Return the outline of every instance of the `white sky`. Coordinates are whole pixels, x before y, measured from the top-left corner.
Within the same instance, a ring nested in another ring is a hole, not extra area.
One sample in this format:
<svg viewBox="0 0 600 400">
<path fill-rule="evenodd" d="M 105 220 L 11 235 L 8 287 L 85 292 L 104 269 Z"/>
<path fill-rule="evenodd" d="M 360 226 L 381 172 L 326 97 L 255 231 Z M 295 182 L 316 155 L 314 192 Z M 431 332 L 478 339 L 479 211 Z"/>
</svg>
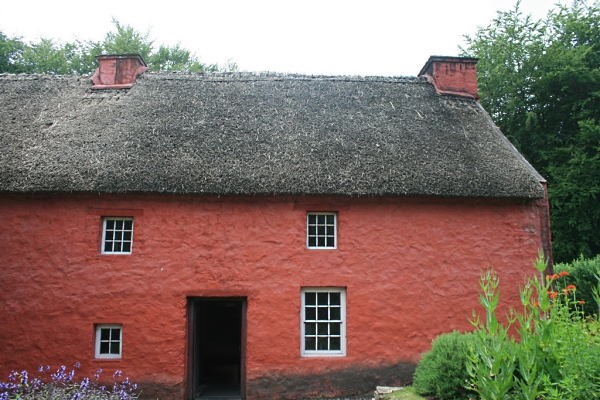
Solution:
<svg viewBox="0 0 600 400">
<path fill-rule="evenodd" d="M 478 26 L 487 26 L 500 10 L 506 11 L 514 7 L 516 0 L 415 0 L 405 1 L 375 0 L 365 1 L 351 0 L 339 1 L 335 0 L 271 1 L 267 0 L 157 1 L 100 0 L 70 1 L 53 0 L 33 1 L 24 0 L 12 1 L 4 0 L 0 10 L 0 31 L 9 36 L 21 36 L 27 41 L 35 41 L 42 37 L 66 41 L 78 39 L 99 41 L 113 28 L 112 17 L 142 32 L 149 31 L 156 45 L 181 43 L 183 47 L 196 53 L 205 62 L 223 63 L 230 58 L 237 62 L 241 70 L 258 71 L 294 72 L 307 74 L 352 75 L 415 76 L 431 55 L 458 56 L 458 45 L 464 45 L 463 34 L 474 34 Z M 522 0 L 521 9 L 525 13 L 541 19 L 559 0 Z M 572 0 L 563 0 L 562 4 L 571 4 Z"/>
</svg>

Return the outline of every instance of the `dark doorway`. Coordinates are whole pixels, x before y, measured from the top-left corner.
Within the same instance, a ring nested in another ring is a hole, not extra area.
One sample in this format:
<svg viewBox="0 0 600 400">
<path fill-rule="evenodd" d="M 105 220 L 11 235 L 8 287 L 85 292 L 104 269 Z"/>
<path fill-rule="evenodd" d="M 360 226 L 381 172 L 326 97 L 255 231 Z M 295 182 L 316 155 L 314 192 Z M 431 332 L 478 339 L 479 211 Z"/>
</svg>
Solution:
<svg viewBox="0 0 600 400">
<path fill-rule="evenodd" d="M 203 400 L 216 399 L 222 400 L 233 399 L 238 400 L 244 398 L 244 384 L 245 318 L 246 300 L 242 298 L 198 298 L 190 300 L 190 346 L 191 350 L 190 359 L 190 384 L 188 388 L 192 399 L 199 399 Z"/>
</svg>

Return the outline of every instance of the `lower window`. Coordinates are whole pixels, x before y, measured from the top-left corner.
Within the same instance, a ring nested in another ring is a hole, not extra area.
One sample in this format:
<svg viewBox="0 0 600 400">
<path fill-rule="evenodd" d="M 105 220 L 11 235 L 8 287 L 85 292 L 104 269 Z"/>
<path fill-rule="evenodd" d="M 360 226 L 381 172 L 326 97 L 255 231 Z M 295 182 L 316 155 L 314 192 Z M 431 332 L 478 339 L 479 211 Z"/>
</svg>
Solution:
<svg viewBox="0 0 600 400">
<path fill-rule="evenodd" d="M 96 349 L 95 353 L 96 358 L 121 358 L 122 350 L 122 326 L 115 324 L 104 324 L 96 326 Z"/>
<path fill-rule="evenodd" d="M 345 356 L 345 289 L 341 288 L 302 288 L 301 333 L 301 352 L 302 356 Z"/>
</svg>

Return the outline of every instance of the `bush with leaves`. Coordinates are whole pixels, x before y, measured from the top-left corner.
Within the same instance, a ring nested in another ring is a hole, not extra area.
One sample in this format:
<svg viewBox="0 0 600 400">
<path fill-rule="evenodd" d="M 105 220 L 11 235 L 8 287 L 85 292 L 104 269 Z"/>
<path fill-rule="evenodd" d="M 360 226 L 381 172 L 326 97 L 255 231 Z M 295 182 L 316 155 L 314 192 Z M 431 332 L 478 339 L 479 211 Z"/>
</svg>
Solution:
<svg viewBox="0 0 600 400">
<path fill-rule="evenodd" d="M 570 285 L 575 285 L 577 288 L 577 299 L 584 301 L 582 308 L 586 315 L 590 317 L 599 316 L 600 312 L 598 306 L 595 302 L 593 292 L 597 285 L 600 274 L 600 254 L 594 258 L 587 259 L 582 256 L 570 263 L 562 263 L 554 265 L 554 271 L 558 273 L 563 272 L 568 272 L 568 275 L 556 282 L 557 289 L 561 290 Z"/>
<path fill-rule="evenodd" d="M 467 355 L 470 343 L 474 338 L 473 334 L 455 331 L 438 336 L 433 342 L 431 350 L 424 354 L 415 372 L 413 386 L 418 395 L 433 396 L 441 400 L 454 400 L 469 399 L 469 391 L 465 387 L 469 377 L 466 369 Z"/>
<path fill-rule="evenodd" d="M 558 291 L 553 290 L 553 286 L 570 274 L 566 271 L 556 274 L 544 276 L 547 264 L 541 255 L 534 264 L 540 275 L 528 278 L 520 292 L 523 311 L 519 313 L 513 310 L 509 316 L 507 326 L 502 325 L 495 316 L 499 300 L 499 278 L 492 269 L 482 274 L 480 301 L 485 310 L 485 322 L 474 316 L 472 323 L 476 326 L 475 334 L 477 338 L 470 349 L 467 367 L 472 388 L 484 400 L 521 399 L 533 400 L 542 398 L 550 400 L 567 399 L 594 399 L 600 391 L 600 342 L 597 322 L 585 318 L 575 285 L 567 285 Z M 518 340 L 510 335 L 511 326 L 517 334 Z"/>
<path fill-rule="evenodd" d="M 0 382 L 0 400 L 130 400 L 135 400 L 139 398 L 137 391 L 137 385 L 130 382 L 128 378 L 118 381 L 122 374 L 118 369 L 113 375 L 113 383 L 109 385 L 102 385 L 98 383 L 102 369 L 98 370 L 94 376 L 94 381 L 86 377 L 79 381 L 74 380 L 75 370 L 68 372 L 65 366 L 61 366 L 55 373 L 51 373 L 50 366 L 40 366 L 38 370 L 41 376 L 30 379 L 28 372 L 24 370 L 20 372 L 14 371 L 9 375 L 9 381 L 4 383 Z M 79 368 L 79 363 L 75 363 L 75 368 Z"/>
</svg>

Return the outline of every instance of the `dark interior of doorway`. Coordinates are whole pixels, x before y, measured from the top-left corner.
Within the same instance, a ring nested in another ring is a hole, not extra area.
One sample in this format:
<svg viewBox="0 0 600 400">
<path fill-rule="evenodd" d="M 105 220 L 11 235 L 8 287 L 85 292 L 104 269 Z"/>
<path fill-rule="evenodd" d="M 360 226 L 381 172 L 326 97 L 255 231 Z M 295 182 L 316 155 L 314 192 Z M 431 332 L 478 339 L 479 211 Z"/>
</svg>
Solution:
<svg viewBox="0 0 600 400">
<path fill-rule="evenodd" d="M 241 391 L 242 341 L 242 318 L 243 300 L 233 300 L 208 299 L 195 301 L 195 351 L 194 380 L 195 384 L 194 397 L 200 399 L 240 399 Z"/>
</svg>

